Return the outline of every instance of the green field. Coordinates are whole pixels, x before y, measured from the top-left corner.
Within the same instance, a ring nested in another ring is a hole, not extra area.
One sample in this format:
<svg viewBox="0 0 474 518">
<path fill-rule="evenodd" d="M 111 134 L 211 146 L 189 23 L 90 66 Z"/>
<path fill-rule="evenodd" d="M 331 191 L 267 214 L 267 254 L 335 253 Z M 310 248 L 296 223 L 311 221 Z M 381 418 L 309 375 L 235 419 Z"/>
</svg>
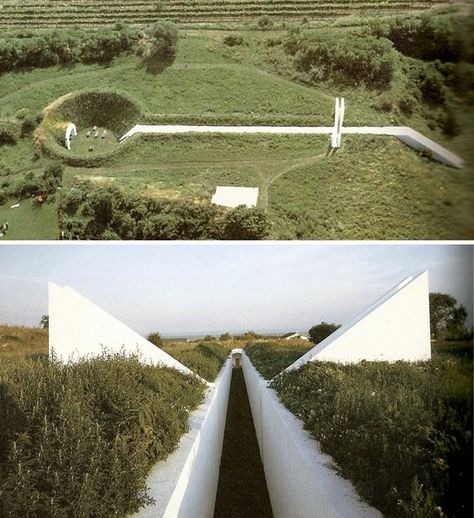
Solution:
<svg viewBox="0 0 474 518">
<path fill-rule="evenodd" d="M 181 29 L 177 58 L 174 64 L 158 75 L 147 73 L 135 56 L 121 56 L 108 65 L 82 64 L 9 72 L 0 76 L 0 119 L 13 120 L 20 112 L 35 115 L 68 93 L 95 90 L 111 90 L 127 97 L 141 113 L 139 122 L 227 124 L 332 125 L 335 95 L 346 97 L 345 125 L 408 125 L 441 143 L 464 158 L 466 165 L 463 170 L 456 170 L 429 160 L 392 138 L 347 137 L 337 154 L 328 154 L 329 137 L 323 136 L 249 136 L 195 135 L 136 137 L 124 144 L 117 144 L 111 132 L 109 141 L 90 141 L 85 136 L 88 126 L 80 127 L 70 156 L 84 156 L 83 162 L 69 160 L 58 135 L 56 146 L 66 164 L 62 192 L 67 192 L 78 178 L 86 178 L 99 185 L 111 182 L 135 189 L 152 197 L 210 199 L 217 185 L 259 187 L 260 193 L 258 205 L 266 211 L 272 239 L 471 239 L 474 235 L 472 224 L 474 200 L 474 153 L 471 146 L 473 109 L 458 99 L 453 105 L 462 131 L 455 137 L 445 137 L 433 122 L 439 115 L 437 109 L 417 109 L 410 115 L 380 109 L 380 104 L 404 88 L 397 78 L 390 91 L 369 90 L 364 85 L 339 87 L 327 81 L 311 86 L 293 78 L 283 55 L 267 43 L 285 36 L 282 30 L 265 31 L 243 30 L 232 32 L 242 36 L 244 44 L 233 48 L 223 44 L 226 31 Z M 13 214 L 9 199 L 0 209 L 0 224 L 4 220 L 11 224 L 9 238 L 34 239 L 56 238 L 60 232 L 52 203 L 35 212 L 25 201 Z M 40 173 L 52 156 L 39 153 L 32 139 L 21 138 L 15 146 L 3 145 L 0 149 L 0 180 L 8 182 L 19 178 L 26 172 Z M 86 159 L 111 151 L 109 159 L 91 165 Z M 334 35 L 350 29 L 328 26 L 323 30 Z"/>
<path fill-rule="evenodd" d="M 426 9 L 434 5 L 443 3 L 442 0 L 389 0 L 382 2 L 378 0 L 318 0 L 314 1 L 306 0 L 174 0 L 134 0 L 130 1 L 120 0 L 71 0 L 67 4 L 60 2 L 49 2 L 45 0 L 4 0 L 0 14 L 0 28 L 25 27 L 34 27 L 101 26 L 122 21 L 129 23 L 142 24 L 160 20 L 170 20 L 184 24 L 223 23 L 253 23 L 260 18 L 266 16 L 273 20 L 303 19 L 316 20 L 323 18 L 334 18 L 356 13 L 402 12 Z"/>
</svg>

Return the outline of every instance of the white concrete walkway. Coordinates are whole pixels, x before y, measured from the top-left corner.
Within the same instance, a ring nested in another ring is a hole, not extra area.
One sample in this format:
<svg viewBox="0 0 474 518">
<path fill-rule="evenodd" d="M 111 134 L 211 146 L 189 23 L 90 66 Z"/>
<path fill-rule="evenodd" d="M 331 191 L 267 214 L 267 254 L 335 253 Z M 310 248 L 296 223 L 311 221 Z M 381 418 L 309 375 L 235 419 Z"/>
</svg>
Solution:
<svg viewBox="0 0 474 518">
<path fill-rule="evenodd" d="M 326 134 L 331 135 L 334 131 L 334 127 L 294 126 L 206 126 L 184 125 L 136 125 L 120 138 L 120 143 L 137 134 L 170 134 L 193 133 L 246 134 L 270 134 L 293 135 L 301 134 L 308 135 L 317 135 Z M 388 126 L 384 127 L 341 127 L 341 134 L 382 135 L 393 136 L 415 149 L 426 152 L 435 159 L 450 166 L 458 168 L 463 168 L 463 159 L 411 128 L 402 126 Z"/>
</svg>

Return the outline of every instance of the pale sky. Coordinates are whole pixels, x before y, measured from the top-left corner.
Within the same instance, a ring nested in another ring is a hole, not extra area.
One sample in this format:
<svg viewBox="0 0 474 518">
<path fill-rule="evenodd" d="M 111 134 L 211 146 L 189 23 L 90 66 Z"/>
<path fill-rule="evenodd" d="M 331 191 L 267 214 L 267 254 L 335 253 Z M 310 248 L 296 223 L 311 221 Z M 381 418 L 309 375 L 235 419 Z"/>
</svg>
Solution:
<svg viewBox="0 0 474 518">
<path fill-rule="evenodd" d="M 140 333 L 158 331 L 164 335 L 213 334 L 251 330 L 266 332 L 305 331 L 321 321 L 345 323 L 406 277 L 428 269 L 430 278 L 430 290 L 452 294 L 468 309 L 470 326 L 473 312 L 473 251 L 470 245 L 334 244 L 297 243 L 225 244 L 213 243 L 159 244 L 84 244 L 69 243 L 65 244 L 0 244 L 0 323 L 31 326 L 38 325 L 41 315 L 47 314 L 47 282 L 51 281 L 71 287 Z"/>
</svg>

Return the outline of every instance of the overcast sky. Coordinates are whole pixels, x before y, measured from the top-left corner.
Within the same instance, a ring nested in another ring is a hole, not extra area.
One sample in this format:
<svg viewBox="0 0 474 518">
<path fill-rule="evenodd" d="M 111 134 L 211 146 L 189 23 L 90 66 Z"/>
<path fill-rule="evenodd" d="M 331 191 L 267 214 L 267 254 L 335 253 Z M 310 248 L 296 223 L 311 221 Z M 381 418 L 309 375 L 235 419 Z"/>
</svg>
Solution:
<svg viewBox="0 0 474 518">
<path fill-rule="evenodd" d="M 254 331 L 306 331 L 313 325 L 322 321 L 344 323 L 404 278 L 428 269 L 430 277 L 430 291 L 438 291 L 452 294 L 467 307 L 471 324 L 473 311 L 473 247 L 465 245 L 403 245 L 291 244 L 273 243 L 257 244 L 73 244 L 26 245 L 10 244 L 0 246 L 0 323 L 37 326 L 42 315 L 47 313 L 47 282 L 52 281 L 71 287 L 142 334 L 156 330 L 165 335 Z"/>
</svg>

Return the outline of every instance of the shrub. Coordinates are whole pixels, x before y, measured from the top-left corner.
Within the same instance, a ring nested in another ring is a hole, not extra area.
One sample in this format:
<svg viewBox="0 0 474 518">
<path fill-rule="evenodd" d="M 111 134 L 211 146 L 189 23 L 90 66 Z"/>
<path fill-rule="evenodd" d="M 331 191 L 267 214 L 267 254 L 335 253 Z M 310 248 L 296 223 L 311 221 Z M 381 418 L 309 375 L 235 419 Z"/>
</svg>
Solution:
<svg viewBox="0 0 474 518">
<path fill-rule="evenodd" d="M 399 16 L 380 20 L 375 22 L 372 27 L 372 34 L 389 39 L 402 54 L 415 58 L 425 60 L 438 60 L 455 62 L 459 61 L 463 50 L 463 41 L 458 28 L 451 17 L 434 16 L 427 14 L 422 14 L 417 16 Z"/>
<path fill-rule="evenodd" d="M 273 21 L 267 16 L 263 16 L 259 18 L 257 24 L 259 29 L 263 30 L 267 30 L 273 27 Z"/>
<path fill-rule="evenodd" d="M 227 210 L 213 205 L 197 204 L 190 200 L 173 200 L 148 198 L 134 193 L 129 193 L 113 185 L 96 189 L 88 183 L 78 183 L 70 192 L 64 194 L 58 209 L 61 228 L 65 231 L 65 239 L 103 239 L 111 235 L 123 239 L 257 239 L 265 235 L 267 227 L 265 214 L 259 209 L 247 209 L 243 207 Z"/>
<path fill-rule="evenodd" d="M 300 369 L 276 377 L 271 384 L 286 407 L 304 421 L 305 426 L 320 443 L 322 450 L 333 457 L 342 476 L 351 480 L 362 497 L 380 509 L 387 518 L 422 516 L 471 516 L 472 510 L 472 441 L 472 362 L 445 357 L 428 362 L 413 364 L 398 362 L 394 364 L 379 362 L 350 365 L 343 365 L 326 362 L 310 362 Z"/>
<path fill-rule="evenodd" d="M 318 344 L 337 330 L 341 326 L 336 324 L 330 324 L 325 322 L 321 322 L 321 323 L 312 327 L 308 332 L 309 336 L 311 340 L 314 344 Z"/>
<path fill-rule="evenodd" d="M 147 340 L 154 344 L 155 345 L 160 348 L 163 346 L 163 340 L 159 332 L 153 332 L 147 336 Z"/>
<path fill-rule="evenodd" d="M 0 73 L 23 68 L 35 68 L 46 67 L 60 64 L 89 63 L 93 62 L 108 63 L 115 57 L 132 50 L 137 42 L 137 32 L 122 25 L 114 29 L 103 28 L 99 31 L 86 31 L 77 29 L 73 31 L 61 30 L 49 30 L 30 34 L 25 37 L 15 36 L 0 37 Z"/>
<path fill-rule="evenodd" d="M 315 35 L 303 37 L 294 34 L 290 34 L 284 48 L 295 54 L 294 61 L 296 69 L 306 73 L 306 78 L 311 84 L 328 78 L 339 84 L 352 84 L 356 81 L 373 88 L 387 88 L 391 82 L 398 63 L 398 58 L 390 42 L 385 39 L 379 39 L 372 36 L 362 35 L 364 36 L 353 35 L 342 38 L 321 38 Z"/>
<path fill-rule="evenodd" d="M 14 122 L 4 120 L 4 121 L 0 120 L 0 145 L 12 145 L 16 144 L 19 139 L 21 134 L 19 125 Z"/>
<path fill-rule="evenodd" d="M 167 22 L 163 22 L 154 24 L 147 29 L 142 36 L 140 52 L 143 61 L 148 70 L 154 72 L 158 72 L 171 65 L 174 61 L 176 55 L 178 39 L 178 31 L 174 24 Z"/>
<path fill-rule="evenodd" d="M 224 217 L 223 230 L 222 238 L 232 240 L 249 240 L 264 239 L 268 232 L 268 225 L 265 213 L 262 209 L 256 208 L 247 208 L 240 206 L 226 213 Z"/>
<path fill-rule="evenodd" d="M 0 404 L 2 411 L 0 436 L 0 516 L 126 516 L 150 501 L 144 482 L 149 469 L 154 462 L 164 459 L 175 449 L 182 434 L 187 430 L 189 410 L 195 407 L 202 398 L 204 387 L 197 379 L 170 369 L 143 366 L 137 359 L 106 355 L 100 358 L 64 366 L 46 360 L 5 362 L 0 365 Z"/>
<path fill-rule="evenodd" d="M 242 45 L 243 43 L 243 39 L 241 35 L 229 34 L 224 37 L 223 42 L 225 45 L 230 46 L 235 46 Z"/>
</svg>

